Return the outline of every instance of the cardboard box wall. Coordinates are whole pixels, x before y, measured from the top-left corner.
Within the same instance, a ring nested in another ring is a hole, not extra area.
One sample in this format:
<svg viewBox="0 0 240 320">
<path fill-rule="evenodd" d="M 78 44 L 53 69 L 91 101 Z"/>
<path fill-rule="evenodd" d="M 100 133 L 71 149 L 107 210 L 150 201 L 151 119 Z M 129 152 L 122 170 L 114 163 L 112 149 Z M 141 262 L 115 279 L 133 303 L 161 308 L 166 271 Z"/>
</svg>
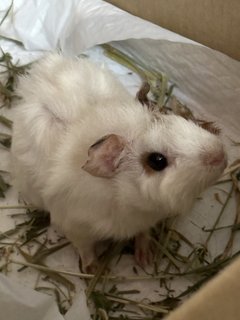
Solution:
<svg viewBox="0 0 240 320">
<path fill-rule="evenodd" d="M 236 320 L 240 319 L 240 305 L 239 301 L 240 291 L 240 260 L 239 258 L 234 262 L 221 273 L 207 284 L 194 295 L 188 301 L 184 303 L 167 317 L 166 320 Z"/>
<path fill-rule="evenodd" d="M 177 33 L 224 53 L 240 61 L 240 0 L 203 0 L 199 1 L 193 0 L 143 0 L 108 0 L 108 2 L 117 6 L 135 15 L 152 22 Z"/>
</svg>

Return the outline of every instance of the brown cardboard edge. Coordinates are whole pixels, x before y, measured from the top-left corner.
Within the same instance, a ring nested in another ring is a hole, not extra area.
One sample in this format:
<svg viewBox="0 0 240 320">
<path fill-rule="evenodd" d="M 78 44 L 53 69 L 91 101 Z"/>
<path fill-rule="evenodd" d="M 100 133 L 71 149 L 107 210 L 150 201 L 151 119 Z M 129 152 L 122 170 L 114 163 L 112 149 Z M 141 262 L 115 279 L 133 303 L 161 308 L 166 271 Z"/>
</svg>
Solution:
<svg viewBox="0 0 240 320">
<path fill-rule="evenodd" d="M 232 263 L 217 276 L 210 281 L 201 289 L 188 300 L 164 319 L 167 320 L 234 320 L 240 320 L 240 258 L 238 258 Z"/>
<path fill-rule="evenodd" d="M 159 25 L 174 32 L 226 54 L 235 59 L 240 60 L 240 1 L 238 0 L 231 0 L 227 1 L 223 0 L 203 0 L 199 1 L 187 0 L 147 0 L 133 0 L 129 1 L 123 0 L 108 0 L 106 1 L 128 12 Z"/>
</svg>

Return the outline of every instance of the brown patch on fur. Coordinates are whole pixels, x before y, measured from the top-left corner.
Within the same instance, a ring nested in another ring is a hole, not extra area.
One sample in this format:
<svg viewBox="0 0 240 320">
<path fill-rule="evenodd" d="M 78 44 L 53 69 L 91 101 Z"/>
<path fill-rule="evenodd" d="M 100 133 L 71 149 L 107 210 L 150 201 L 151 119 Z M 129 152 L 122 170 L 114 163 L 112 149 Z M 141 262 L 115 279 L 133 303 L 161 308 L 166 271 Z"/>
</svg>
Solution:
<svg viewBox="0 0 240 320">
<path fill-rule="evenodd" d="M 221 133 L 221 129 L 216 126 L 214 122 L 209 122 L 202 120 L 196 120 L 196 123 L 201 127 L 206 130 L 215 135 L 219 135 Z"/>
<path fill-rule="evenodd" d="M 147 82 L 143 82 L 139 90 L 136 95 L 136 98 L 143 106 L 146 105 L 150 111 L 154 111 L 156 109 L 157 105 L 158 104 L 147 97 L 149 96 L 147 96 L 150 90 L 150 84 Z M 159 108 L 158 111 L 159 113 Z"/>
<path fill-rule="evenodd" d="M 183 104 L 175 97 L 171 98 L 169 107 L 162 107 L 161 109 L 157 108 L 157 104 L 153 101 L 148 98 L 147 96 L 150 90 L 150 86 L 148 82 L 143 82 L 139 90 L 136 95 L 136 99 L 144 106 L 145 104 L 151 112 L 154 120 L 160 120 L 162 114 L 174 114 L 180 116 L 189 121 L 189 120 L 192 121 L 198 125 L 202 128 L 215 135 L 219 135 L 221 133 L 221 129 L 216 126 L 214 122 L 210 121 L 206 121 L 198 119 L 196 119 L 191 111 L 187 106 Z"/>
<path fill-rule="evenodd" d="M 148 82 L 143 82 L 139 90 L 136 95 L 137 100 L 143 105 L 145 105 L 149 106 L 150 104 L 150 102 L 147 96 L 147 94 L 148 94 L 150 90 L 150 86 Z"/>
</svg>

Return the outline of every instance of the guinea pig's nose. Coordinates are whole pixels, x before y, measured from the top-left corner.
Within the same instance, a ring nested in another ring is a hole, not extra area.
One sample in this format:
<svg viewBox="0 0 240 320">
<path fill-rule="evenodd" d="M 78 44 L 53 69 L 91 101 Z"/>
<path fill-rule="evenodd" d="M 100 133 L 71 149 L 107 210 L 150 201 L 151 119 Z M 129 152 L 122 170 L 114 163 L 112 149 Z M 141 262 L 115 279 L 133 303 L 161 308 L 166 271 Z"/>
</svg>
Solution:
<svg viewBox="0 0 240 320">
<path fill-rule="evenodd" d="M 226 153 L 222 150 L 215 153 L 208 153 L 204 155 L 203 160 L 204 164 L 207 165 L 213 166 L 215 167 L 220 166 L 224 169 L 227 165 L 227 158 Z"/>
</svg>

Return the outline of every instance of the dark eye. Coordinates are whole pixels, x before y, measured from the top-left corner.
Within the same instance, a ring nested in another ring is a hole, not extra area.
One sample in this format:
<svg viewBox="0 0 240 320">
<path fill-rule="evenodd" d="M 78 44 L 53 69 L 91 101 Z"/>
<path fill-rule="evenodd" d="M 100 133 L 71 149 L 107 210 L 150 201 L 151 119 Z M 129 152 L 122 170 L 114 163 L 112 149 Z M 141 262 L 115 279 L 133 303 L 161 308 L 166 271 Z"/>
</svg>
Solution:
<svg viewBox="0 0 240 320">
<path fill-rule="evenodd" d="M 160 153 L 152 153 L 148 155 L 147 160 L 147 165 L 152 168 L 152 169 L 156 171 L 160 171 L 166 168 L 168 164 L 166 157 Z"/>
</svg>

